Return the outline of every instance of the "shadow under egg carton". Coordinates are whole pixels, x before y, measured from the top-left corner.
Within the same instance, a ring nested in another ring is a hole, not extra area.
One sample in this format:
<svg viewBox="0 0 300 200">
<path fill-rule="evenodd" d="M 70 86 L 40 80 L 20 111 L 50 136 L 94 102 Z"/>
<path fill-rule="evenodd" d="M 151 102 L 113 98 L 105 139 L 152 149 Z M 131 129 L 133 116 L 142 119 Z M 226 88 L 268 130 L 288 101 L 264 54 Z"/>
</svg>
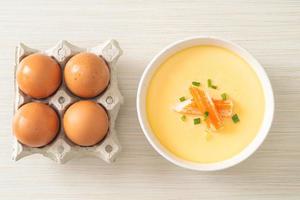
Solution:
<svg viewBox="0 0 300 200">
<path fill-rule="evenodd" d="M 121 147 L 116 136 L 115 123 L 120 106 L 123 102 L 123 98 L 118 88 L 117 73 L 115 64 L 122 53 L 117 41 L 113 40 L 110 40 L 94 47 L 85 49 L 75 46 L 66 41 L 59 41 L 54 47 L 44 51 L 39 51 L 28 47 L 23 44 L 19 44 L 16 48 L 15 73 L 15 98 L 14 113 L 21 106 L 26 103 L 34 101 L 37 101 L 46 103 L 56 110 L 60 118 L 60 130 L 56 138 L 49 144 L 40 148 L 32 148 L 22 144 L 14 137 L 13 152 L 13 160 L 17 161 L 22 158 L 34 154 L 41 154 L 59 163 L 64 163 L 69 160 L 76 157 L 91 156 L 98 157 L 109 163 L 115 160 L 116 157 L 121 150 Z M 90 52 L 103 57 L 107 63 L 110 69 L 110 82 L 106 90 L 98 96 L 89 100 L 95 101 L 103 106 L 107 111 L 109 118 L 109 130 L 105 138 L 99 143 L 90 147 L 81 147 L 71 142 L 64 133 L 62 125 L 62 117 L 67 108 L 73 103 L 81 99 L 70 92 L 65 85 L 64 80 L 58 90 L 51 96 L 42 100 L 32 98 L 19 90 L 16 79 L 16 71 L 19 63 L 24 57 L 37 52 L 42 53 L 52 57 L 59 63 L 62 70 L 62 72 L 66 63 L 73 55 L 82 52 Z"/>
</svg>

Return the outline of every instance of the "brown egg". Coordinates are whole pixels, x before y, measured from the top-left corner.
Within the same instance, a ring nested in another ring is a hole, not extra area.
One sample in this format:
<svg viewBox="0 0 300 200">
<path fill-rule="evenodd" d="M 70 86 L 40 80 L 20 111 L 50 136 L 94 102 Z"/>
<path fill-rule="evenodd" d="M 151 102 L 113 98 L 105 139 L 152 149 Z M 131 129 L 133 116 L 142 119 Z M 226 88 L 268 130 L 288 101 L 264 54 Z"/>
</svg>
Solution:
<svg viewBox="0 0 300 200">
<path fill-rule="evenodd" d="M 48 56 L 39 53 L 35 53 L 28 56 L 23 59 L 19 64 L 16 75 L 18 84 L 20 89 L 26 94 L 32 97 L 37 98 L 45 98 L 49 96 L 55 92 L 59 86 L 61 82 L 61 69 L 59 65 L 55 60 Z"/>
<path fill-rule="evenodd" d="M 59 129 L 59 119 L 56 112 L 49 106 L 43 103 L 36 102 L 32 102 L 24 105 L 18 109 L 14 116 L 13 121 L 13 131 L 17 139 L 22 143 L 28 146 L 33 147 L 41 147 L 46 145 L 52 141 L 58 133 Z"/>
<path fill-rule="evenodd" d="M 92 101 L 80 101 L 71 105 L 67 110 L 64 115 L 63 120 L 63 124 L 65 132 L 68 138 L 73 142 L 81 146 L 91 146 L 96 144 L 104 138 L 107 133 L 109 125 L 108 126 L 109 121 L 108 116 L 106 112 L 103 107 L 96 103 Z"/>
<path fill-rule="evenodd" d="M 86 98 L 90 98 L 94 97 L 98 95 L 105 90 L 109 83 L 110 75 L 109 69 L 106 63 L 102 58 L 95 55 L 91 53 L 79 53 L 71 58 L 67 63 L 64 72 L 64 78 L 67 86 L 70 91 L 74 94 L 80 97 Z"/>
</svg>

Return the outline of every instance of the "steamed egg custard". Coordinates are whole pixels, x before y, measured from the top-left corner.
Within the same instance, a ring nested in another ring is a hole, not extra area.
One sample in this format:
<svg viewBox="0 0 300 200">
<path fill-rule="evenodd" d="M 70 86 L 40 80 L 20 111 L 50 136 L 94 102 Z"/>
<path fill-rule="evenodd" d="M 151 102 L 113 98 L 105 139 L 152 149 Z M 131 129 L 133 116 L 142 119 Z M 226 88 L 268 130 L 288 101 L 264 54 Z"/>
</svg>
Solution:
<svg viewBox="0 0 300 200">
<path fill-rule="evenodd" d="M 263 119 L 265 107 L 265 103 L 263 91 L 261 84 L 256 74 L 246 61 L 230 50 L 221 47 L 204 45 L 192 47 L 179 51 L 168 58 L 160 65 L 150 81 L 147 92 L 146 103 L 147 116 L 150 127 L 160 143 L 170 152 L 182 159 L 194 162 L 203 163 L 209 163 L 222 161 L 230 158 L 236 155 L 244 149 L 254 138 L 260 129 Z"/>
</svg>

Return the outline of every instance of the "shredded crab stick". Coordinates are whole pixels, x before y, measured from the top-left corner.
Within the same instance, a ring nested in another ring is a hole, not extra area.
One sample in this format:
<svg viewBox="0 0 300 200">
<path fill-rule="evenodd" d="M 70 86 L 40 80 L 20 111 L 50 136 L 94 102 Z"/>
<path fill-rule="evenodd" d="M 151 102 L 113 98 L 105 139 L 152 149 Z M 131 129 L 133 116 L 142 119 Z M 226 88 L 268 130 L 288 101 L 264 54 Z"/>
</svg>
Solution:
<svg viewBox="0 0 300 200">
<path fill-rule="evenodd" d="M 198 89 L 194 87 L 190 87 L 190 92 L 193 97 L 193 102 L 194 104 L 202 115 L 207 111 L 204 103 L 202 100 L 201 94 L 196 90 Z M 209 119 L 205 120 L 206 123 L 208 128 L 211 128 L 211 123 Z"/>
<path fill-rule="evenodd" d="M 197 107 L 202 113 L 207 112 L 209 113 L 208 117 L 209 121 L 214 127 L 216 129 L 218 129 L 222 127 L 223 125 L 223 123 L 220 116 L 219 115 L 213 102 L 207 91 L 204 91 L 194 87 L 190 87 L 190 92 L 192 95 Z"/>
<path fill-rule="evenodd" d="M 182 102 L 181 102 L 174 107 L 174 111 L 182 114 L 193 115 L 203 115 L 197 107 L 193 99 L 188 99 Z M 233 114 L 233 104 L 232 100 L 219 100 L 213 99 L 213 102 L 215 106 L 217 111 L 222 118 L 228 118 L 232 116 Z"/>
<path fill-rule="evenodd" d="M 197 107 L 192 99 L 188 99 L 186 100 L 182 102 L 181 102 L 174 107 L 174 111 L 182 114 L 193 115 L 203 115 Z"/>
<path fill-rule="evenodd" d="M 203 114 L 207 111 L 206 107 L 202 99 L 202 94 L 198 91 L 200 90 L 194 87 L 190 87 L 190 92 L 193 98 L 193 101 L 200 112 Z"/>
<path fill-rule="evenodd" d="M 232 117 L 233 113 L 233 104 L 232 100 L 217 100 L 213 99 L 213 102 L 218 112 L 221 116 L 222 117 L 226 118 L 228 117 Z"/>
</svg>

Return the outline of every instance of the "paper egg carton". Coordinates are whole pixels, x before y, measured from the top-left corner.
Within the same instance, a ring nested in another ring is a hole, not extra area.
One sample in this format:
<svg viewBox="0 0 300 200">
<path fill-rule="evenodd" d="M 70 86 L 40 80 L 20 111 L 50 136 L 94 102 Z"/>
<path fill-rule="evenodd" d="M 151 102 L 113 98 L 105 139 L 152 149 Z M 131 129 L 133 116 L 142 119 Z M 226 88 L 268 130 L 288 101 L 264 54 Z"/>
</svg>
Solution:
<svg viewBox="0 0 300 200">
<path fill-rule="evenodd" d="M 97 46 L 90 48 L 80 48 L 66 41 L 60 41 L 53 47 L 45 51 L 40 51 L 28 47 L 21 43 L 16 49 L 15 56 L 15 87 L 15 98 L 14 113 L 23 104 L 34 101 L 43 102 L 48 104 L 57 111 L 60 118 L 60 129 L 56 138 L 49 144 L 40 148 L 32 148 L 22 144 L 14 136 L 13 153 L 12 158 L 16 161 L 24 157 L 34 154 L 41 154 L 59 163 L 64 163 L 67 161 L 76 157 L 93 156 L 98 157 L 109 163 L 115 160 L 116 157 L 121 150 L 121 147 L 118 141 L 115 127 L 115 123 L 120 106 L 123 102 L 123 98 L 118 88 L 117 73 L 115 64 L 122 53 L 117 41 L 113 40 L 109 40 Z M 107 110 L 109 118 L 109 130 L 106 137 L 99 143 L 90 147 L 81 147 L 71 142 L 65 135 L 62 124 L 62 117 L 68 106 L 81 99 L 73 94 L 67 89 L 63 79 L 61 85 L 55 94 L 45 99 L 40 100 L 31 98 L 19 90 L 16 78 L 16 71 L 19 63 L 26 56 L 37 52 L 42 53 L 52 57 L 61 65 L 62 72 L 66 63 L 71 57 L 80 52 L 90 52 L 103 57 L 106 61 L 110 69 L 110 82 L 107 89 L 101 94 L 95 98 L 89 99 L 100 104 Z"/>
</svg>

